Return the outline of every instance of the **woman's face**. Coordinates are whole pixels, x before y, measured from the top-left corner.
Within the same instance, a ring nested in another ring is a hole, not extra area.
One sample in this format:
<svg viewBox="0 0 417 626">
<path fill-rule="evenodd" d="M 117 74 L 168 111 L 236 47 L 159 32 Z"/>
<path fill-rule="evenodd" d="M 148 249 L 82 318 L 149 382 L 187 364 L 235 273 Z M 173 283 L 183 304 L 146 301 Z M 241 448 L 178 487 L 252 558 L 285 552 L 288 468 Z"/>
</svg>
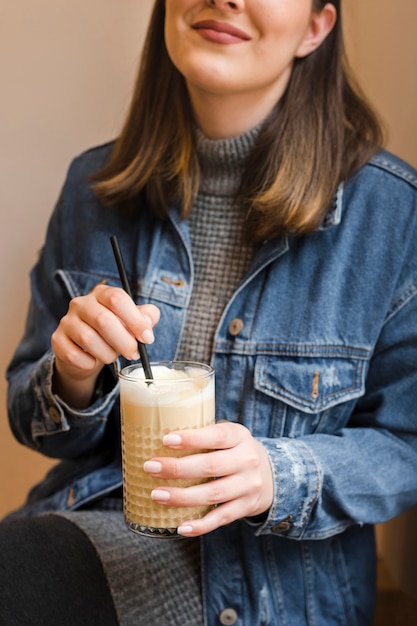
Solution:
<svg viewBox="0 0 417 626">
<path fill-rule="evenodd" d="M 295 57 L 305 56 L 320 44 L 325 35 L 317 42 L 324 28 L 330 30 L 334 23 L 332 5 L 326 5 L 330 14 L 324 18 L 324 26 L 312 11 L 313 0 L 236 0 L 229 2 L 222 0 L 166 0 L 165 38 L 168 52 L 173 63 L 184 76 L 192 98 L 200 98 L 207 94 L 227 95 L 234 94 L 268 97 L 275 102 L 280 98 L 288 82 Z"/>
</svg>

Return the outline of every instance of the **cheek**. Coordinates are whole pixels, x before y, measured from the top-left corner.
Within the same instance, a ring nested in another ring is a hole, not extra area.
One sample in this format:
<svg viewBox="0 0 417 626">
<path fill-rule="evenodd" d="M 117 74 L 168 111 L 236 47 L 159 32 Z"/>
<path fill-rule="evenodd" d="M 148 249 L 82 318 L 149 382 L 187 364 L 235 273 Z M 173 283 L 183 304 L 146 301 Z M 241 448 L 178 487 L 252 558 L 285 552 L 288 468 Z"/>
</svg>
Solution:
<svg viewBox="0 0 417 626">
<path fill-rule="evenodd" d="M 257 9 L 256 14 L 252 13 L 251 20 L 256 25 L 260 36 L 276 42 L 282 41 L 283 42 L 292 40 L 300 42 L 304 37 L 308 29 L 312 12 L 313 0 L 266 0 L 258 2 L 263 11 Z"/>
<path fill-rule="evenodd" d="M 178 19 L 173 8 L 168 9 L 168 4 L 172 5 L 172 2 L 167 4 L 166 17 L 165 21 L 164 34 L 166 47 L 172 62 L 177 66 L 177 62 L 176 60 L 180 51 L 181 35 L 179 31 Z"/>
<path fill-rule="evenodd" d="M 195 0 L 166 0 L 165 24 L 164 29 L 165 41 L 169 56 L 174 64 L 177 65 L 176 59 L 181 59 L 186 54 L 190 36 L 188 24 L 192 23 L 192 9 L 191 4 L 195 4 Z"/>
<path fill-rule="evenodd" d="M 259 39 L 257 49 L 257 56 L 270 66 L 275 63 L 282 66 L 292 62 L 297 55 L 300 47 L 306 36 L 308 29 L 308 24 L 305 14 L 297 17 L 293 16 L 289 19 L 287 15 L 287 20 L 274 18 L 268 23 L 259 24 Z"/>
</svg>

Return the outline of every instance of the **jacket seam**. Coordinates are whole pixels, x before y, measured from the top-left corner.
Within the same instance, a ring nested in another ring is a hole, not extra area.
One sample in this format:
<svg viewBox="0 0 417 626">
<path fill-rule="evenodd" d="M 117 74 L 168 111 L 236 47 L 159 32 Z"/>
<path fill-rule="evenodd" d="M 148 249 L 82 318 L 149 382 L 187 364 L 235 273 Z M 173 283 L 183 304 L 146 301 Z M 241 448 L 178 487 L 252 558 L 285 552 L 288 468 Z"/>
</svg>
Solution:
<svg viewBox="0 0 417 626">
<path fill-rule="evenodd" d="M 386 157 L 384 157 L 382 153 L 381 153 L 371 158 L 369 162 L 369 166 L 374 167 L 389 173 L 398 178 L 410 184 L 415 188 L 417 188 L 417 177 L 412 170 L 408 170 L 404 164 L 404 166 L 393 162 Z"/>
</svg>

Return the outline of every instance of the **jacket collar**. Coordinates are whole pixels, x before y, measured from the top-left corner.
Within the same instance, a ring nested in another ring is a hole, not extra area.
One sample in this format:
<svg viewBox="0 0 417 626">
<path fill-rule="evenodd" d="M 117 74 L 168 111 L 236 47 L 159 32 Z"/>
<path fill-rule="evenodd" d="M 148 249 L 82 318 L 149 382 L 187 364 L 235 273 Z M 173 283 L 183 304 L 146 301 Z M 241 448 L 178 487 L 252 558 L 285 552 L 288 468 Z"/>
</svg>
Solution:
<svg viewBox="0 0 417 626">
<path fill-rule="evenodd" d="M 338 225 L 341 221 L 342 210 L 342 206 L 344 187 L 344 183 L 342 182 L 338 186 L 332 205 L 325 216 L 322 224 L 315 230 L 320 231 L 328 230 L 334 226 Z"/>
</svg>

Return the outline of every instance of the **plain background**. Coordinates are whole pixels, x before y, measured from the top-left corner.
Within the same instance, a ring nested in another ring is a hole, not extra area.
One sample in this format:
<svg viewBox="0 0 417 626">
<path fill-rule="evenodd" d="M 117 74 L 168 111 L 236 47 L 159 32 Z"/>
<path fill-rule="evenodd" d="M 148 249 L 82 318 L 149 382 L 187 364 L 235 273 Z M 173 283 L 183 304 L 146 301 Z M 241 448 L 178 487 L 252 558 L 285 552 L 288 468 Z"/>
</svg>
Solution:
<svg viewBox="0 0 417 626">
<path fill-rule="evenodd" d="M 1 0 L 0 11 L 0 291 L 0 370 L 4 372 L 22 332 L 29 296 L 28 273 L 42 244 L 48 218 L 59 193 L 70 159 L 85 149 L 113 138 L 117 133 L 128 105 L 152 0 L 19 0 L 8 2 Z M 345 23 L 350 61 L 363 87 L 388 127 L 389 148 L 417 167 L 417 4 L 415 0 L 344 0 Z M 6 385 L 3 375 L 0 380 L 0 516 L 22 503 L 29 487 L 41 478 L 52 462 L 16 444 L 9 431 L 6 413 Z M 397 574 L 410 586 L 410 567 L 414 570 L 417 551 L 410 542 L 416 534 L 416 516 L 413 512 L 379 530 L 380 542 Z"/>
</svg>

